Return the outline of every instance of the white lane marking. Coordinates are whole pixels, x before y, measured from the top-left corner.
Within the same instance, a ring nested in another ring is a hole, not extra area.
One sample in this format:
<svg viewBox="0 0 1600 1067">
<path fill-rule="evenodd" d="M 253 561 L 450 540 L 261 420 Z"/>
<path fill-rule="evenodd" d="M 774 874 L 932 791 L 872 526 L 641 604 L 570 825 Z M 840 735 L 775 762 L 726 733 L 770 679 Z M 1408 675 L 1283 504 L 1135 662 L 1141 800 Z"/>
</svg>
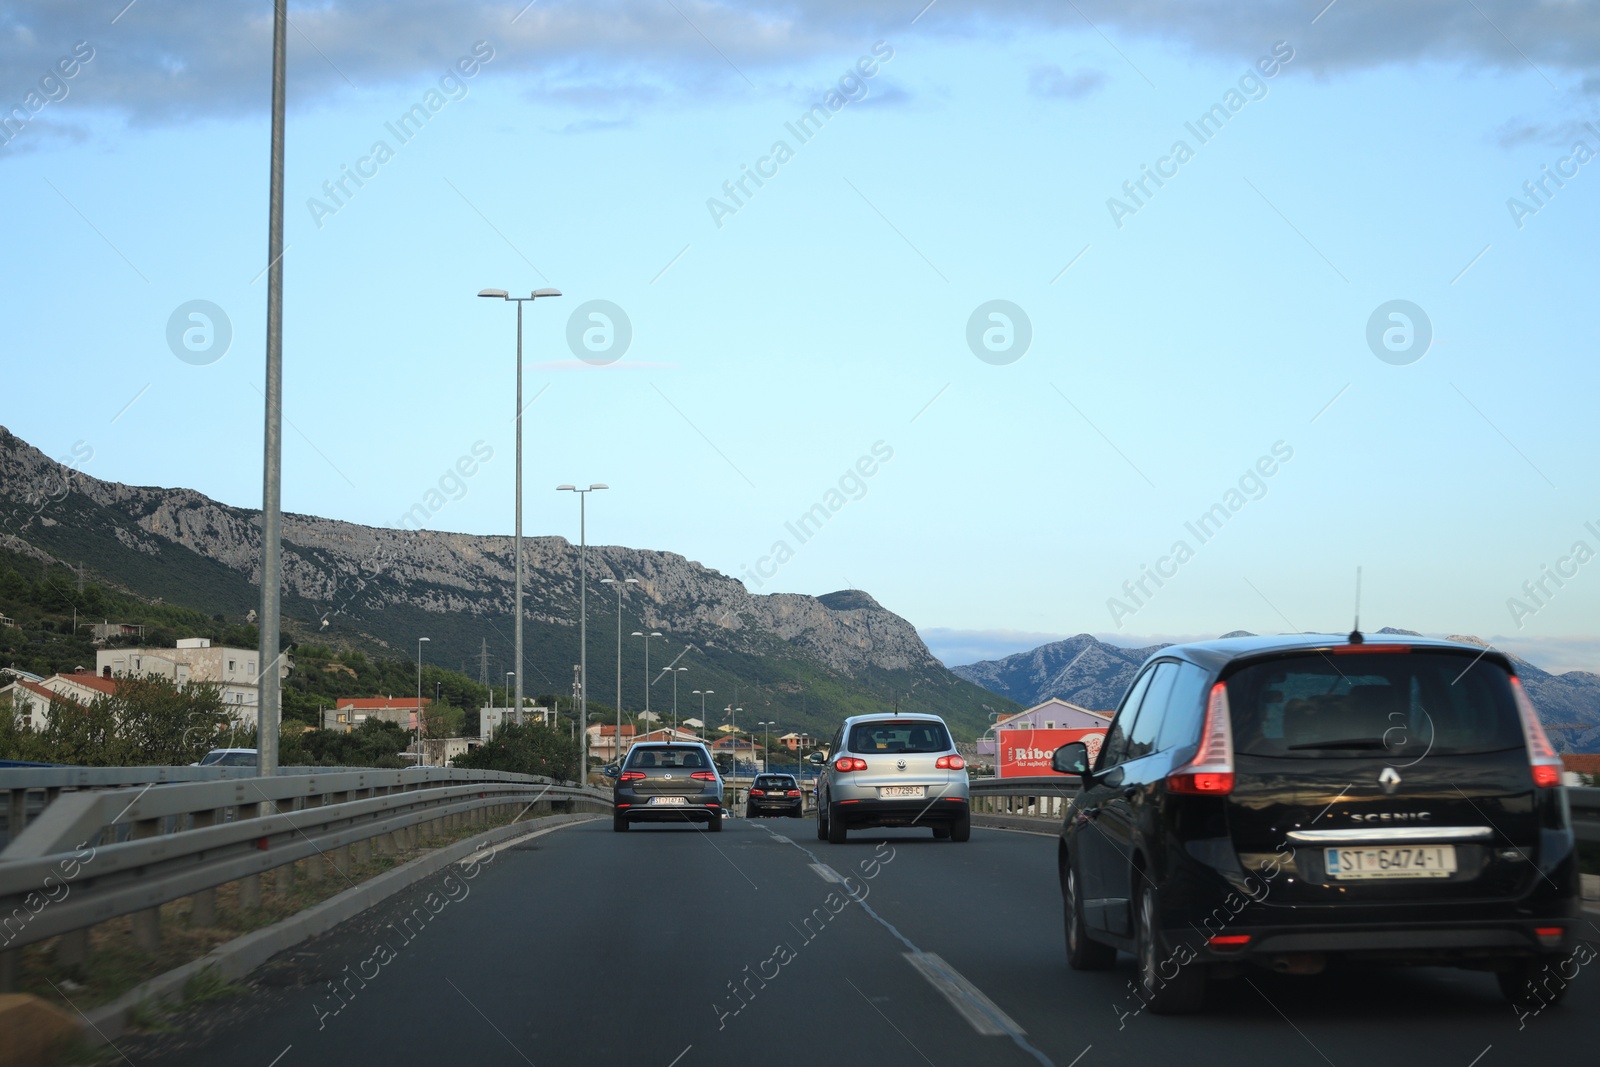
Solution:
<svg viewBox="0 0 1600 1067">
<path fill-rule="evenodd" d="M 483 862 L 487 856 L 492 856 L 498 849 L 510 847 L 565 827 L 604 818 L 604 816 L 595 816 L 590 819 L 577 819 L 554 826 L 541 829 L 501 842 L 480 850 L 472 855 L 456 862 L 460 866 L 467 866 Z"/>
<path fill-rule="evenodd" d="M 937 991 L 941 993 L 981 1036 L 1000 1036 L 1025 1034 L 1025 1030 L 974 985 L 934 952 L 908 952 L 903 955 L 908 961 Z"/>
<path fill-rule="evenodd" d="M 815 862 L 808 865 L 826 882 L 840 884 L 845 884 L 845 878 L 828 865 L 819 862 Z"/>
</svg>

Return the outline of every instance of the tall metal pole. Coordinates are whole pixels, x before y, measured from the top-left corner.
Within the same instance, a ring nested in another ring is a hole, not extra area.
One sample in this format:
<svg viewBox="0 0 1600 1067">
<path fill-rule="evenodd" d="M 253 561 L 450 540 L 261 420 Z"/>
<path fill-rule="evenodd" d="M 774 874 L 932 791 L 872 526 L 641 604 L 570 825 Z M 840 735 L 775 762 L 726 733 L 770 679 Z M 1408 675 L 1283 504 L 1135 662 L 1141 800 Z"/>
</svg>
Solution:
<svg viewBox="0 0 1600 1067">
<path fill-rule="evenodd" d="M 281 654 L 280 643 L 282 400 L 282 282 L 287 0 L 275 0 L 272 84 L 272 115 L 269 204 L 269 248 L 265 409 L 261 595 L 257 724 L 258 774 L 266 777 L 277 773 L 281 689 L 278 662 Z"/>
<path fill-rule="evenodd" d="M 514 721 L 520 721 L 524 704 L 523 672 L 523 591 L 524 577 L 522 528 L 523 514 L 522 492 L 523 488 L 522 461 L 523 370 L 522 347 L 522 301 L 517 299 L 517 351 L 515 441 L 515 618 L 514 626 L 515 714 Z"/>
<path fill-rule="evenodd" d="M 587 784 L 588 762 L 587 705 L 586 579 L 586 492 L 578 493 L 580 501 L 580 698 L 577 724 L 580 736 L 580 774 L 578 780 L 579 785 Z"/>
<path fill-rule="evenodd" d="M 615 761 L 620 767 L 622 756 L 622 670 L 621 666 L 622 650 L 622 592 L 624 583 L 617 582 L 618 605 L 617 624 L 616 692 L 616 714 Z"/>
<path fill-rule="evenodd" d="M 417 694 L 416 713 L 415 744 L 417 755 L 417 761 L 415 766 L 421 767 L 424 763 L 424 753 L 421 735 L 422 723 L 422 644 L 431 640 L 427 637 L 419 637 L 418 642 L 417 669 Z"/>
</svg>

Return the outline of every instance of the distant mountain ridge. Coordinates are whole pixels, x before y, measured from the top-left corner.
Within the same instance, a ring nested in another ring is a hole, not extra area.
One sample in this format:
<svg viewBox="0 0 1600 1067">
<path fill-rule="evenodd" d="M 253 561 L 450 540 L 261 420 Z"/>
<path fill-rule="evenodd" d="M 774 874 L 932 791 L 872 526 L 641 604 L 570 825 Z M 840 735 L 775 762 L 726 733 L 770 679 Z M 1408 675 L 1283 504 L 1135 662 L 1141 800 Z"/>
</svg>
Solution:
<svg viewBox="0 0 1600 1067">
<path fill-rule="evenodd" d="M 955 675 L 1028 707 L 1054 697 L 1097 711 L 1114 711 L 1143 661 L 1168 645 L 1160 644 L 1138 649 L 1118 648 L 1085 633 L 996 660 L 980 662 L 951 668 Z M 1573 670 L 1556 676 L 1516 656 L 1510 656 L 1525 687 L 1558 749 L 1570 752 L 1600 752 L 1600 674 Z M 1395 636 L 1422 636 L 1415 631 L 1386 627 L 1372 633 Z M 1476 637 L 1453 635 L 1448 639 L 1485 647 L 1488 643 Z M 1254 636 L 1243 630 L 1226 633 L 1223 637 Z"/>
<path fill-rule="evenodd" d="M 972 736 L 985 725 L 992 696 L 951 673 L 933 656 L 910 623 L 854 588 L 816 597 L 794 594 L 752 594 L 739 581 L 675 553 L 591 544 L 588 550 L 590 696 L 608 704 L 616 699 L 616 593 L 600 579 L 639 579 L 624 595 L 624 632 L 658 631 L 665 636 L 651 644 L 651 708 L 672 710 L 672 684 L 659 671 L 677 656 L 690 671 L 679 684 L 681 716 L 699 715 L 694 689 L 715 691 L 707 716 L 732 700 L 745 707 L 741 724 L 776 718 L 782 727 L 827 736 L 843 715 L 891 708 L 914 693 L 915 706 L 944 715 L 961 735 Z M 511 661 L 514 538 L 377 527 L 295 514 L 283 515 L 284 628 L 289 640 L 365 643 L 410 658 L 426 635 L 428 661 L 479 674 L 472 662 L 486 640 L 495 662 L 490 677 L 498 688 Z M 0 548 L 47 562 L 86 564 L 95 576 L 147 599 L 157 598 L 239 621 L 259 603 L 260 513 L 220 503 L 194 490 L 139 487 L 96 479 L 58 463 L 0 426 Z M 524 537 L 527 691 L 569 693 L 578 652 L 579 547 L 558 536 Z M 622 649 L 623 702 L 632 710 L 645 704 L 643 641 L 628 638 Z"/>
</svg>

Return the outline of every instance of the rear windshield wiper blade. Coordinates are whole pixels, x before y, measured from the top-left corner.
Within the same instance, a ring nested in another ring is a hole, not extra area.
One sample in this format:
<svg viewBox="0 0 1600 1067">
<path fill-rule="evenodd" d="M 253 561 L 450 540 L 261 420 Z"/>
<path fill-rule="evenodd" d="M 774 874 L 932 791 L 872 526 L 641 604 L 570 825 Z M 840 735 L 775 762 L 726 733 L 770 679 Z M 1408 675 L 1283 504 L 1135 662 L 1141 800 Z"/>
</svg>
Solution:
<svg viewBox="0 0 1600 1067">
<path fill-rule="evenodd" d="M 1332 749 L 1337 748 L 1370 750 L 1377 749 L 1384 749 L 1388 747 L 1381 739 L 1367 738 L 1351 738 L 1353 739 L 1332 740 L 1298 744 L 1287 746 L 1287 750 L 1324 749 Z"/>
</svg>

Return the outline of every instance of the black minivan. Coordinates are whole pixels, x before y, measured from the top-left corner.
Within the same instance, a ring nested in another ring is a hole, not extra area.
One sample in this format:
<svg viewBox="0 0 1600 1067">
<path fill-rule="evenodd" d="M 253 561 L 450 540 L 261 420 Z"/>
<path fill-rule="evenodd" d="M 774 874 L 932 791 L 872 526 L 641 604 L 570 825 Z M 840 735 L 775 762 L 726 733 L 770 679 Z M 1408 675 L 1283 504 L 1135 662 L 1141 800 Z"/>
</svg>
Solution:
<svg viewBox="0 0 1600 1067">
<path fill-rule="evenodd" d="M 1287 974 L 1319 973 L 1331 961 L 1443 965 L 1494 971 L 1505 996 L 1517 1004 L 1553 1004 L 1566 989 L 1558 964 L 1574 952 L 1581 909 L 1575 839 L 1561 780 L 1561 765 L 1507 657 L 1494 650 L 1418 637 L 1364 639 L 1356 632 L 1347 638 L 1322 635 L 1232 638 L 1163 648 L 1143 665 L 1120 705 L 1092 769 L 1081 741 L 1056 750 L 1053 769 L 1081 776 L 1083 788 L 1066 810 L 1058 848 L 1068 962 L 1075 970 L 1108 970 L 1120 948 L 1135 955 L 1142 1005 L 1161 1015 L 1201 1009 L 1208 980 L 1256 966 Z"/>
</svg>

